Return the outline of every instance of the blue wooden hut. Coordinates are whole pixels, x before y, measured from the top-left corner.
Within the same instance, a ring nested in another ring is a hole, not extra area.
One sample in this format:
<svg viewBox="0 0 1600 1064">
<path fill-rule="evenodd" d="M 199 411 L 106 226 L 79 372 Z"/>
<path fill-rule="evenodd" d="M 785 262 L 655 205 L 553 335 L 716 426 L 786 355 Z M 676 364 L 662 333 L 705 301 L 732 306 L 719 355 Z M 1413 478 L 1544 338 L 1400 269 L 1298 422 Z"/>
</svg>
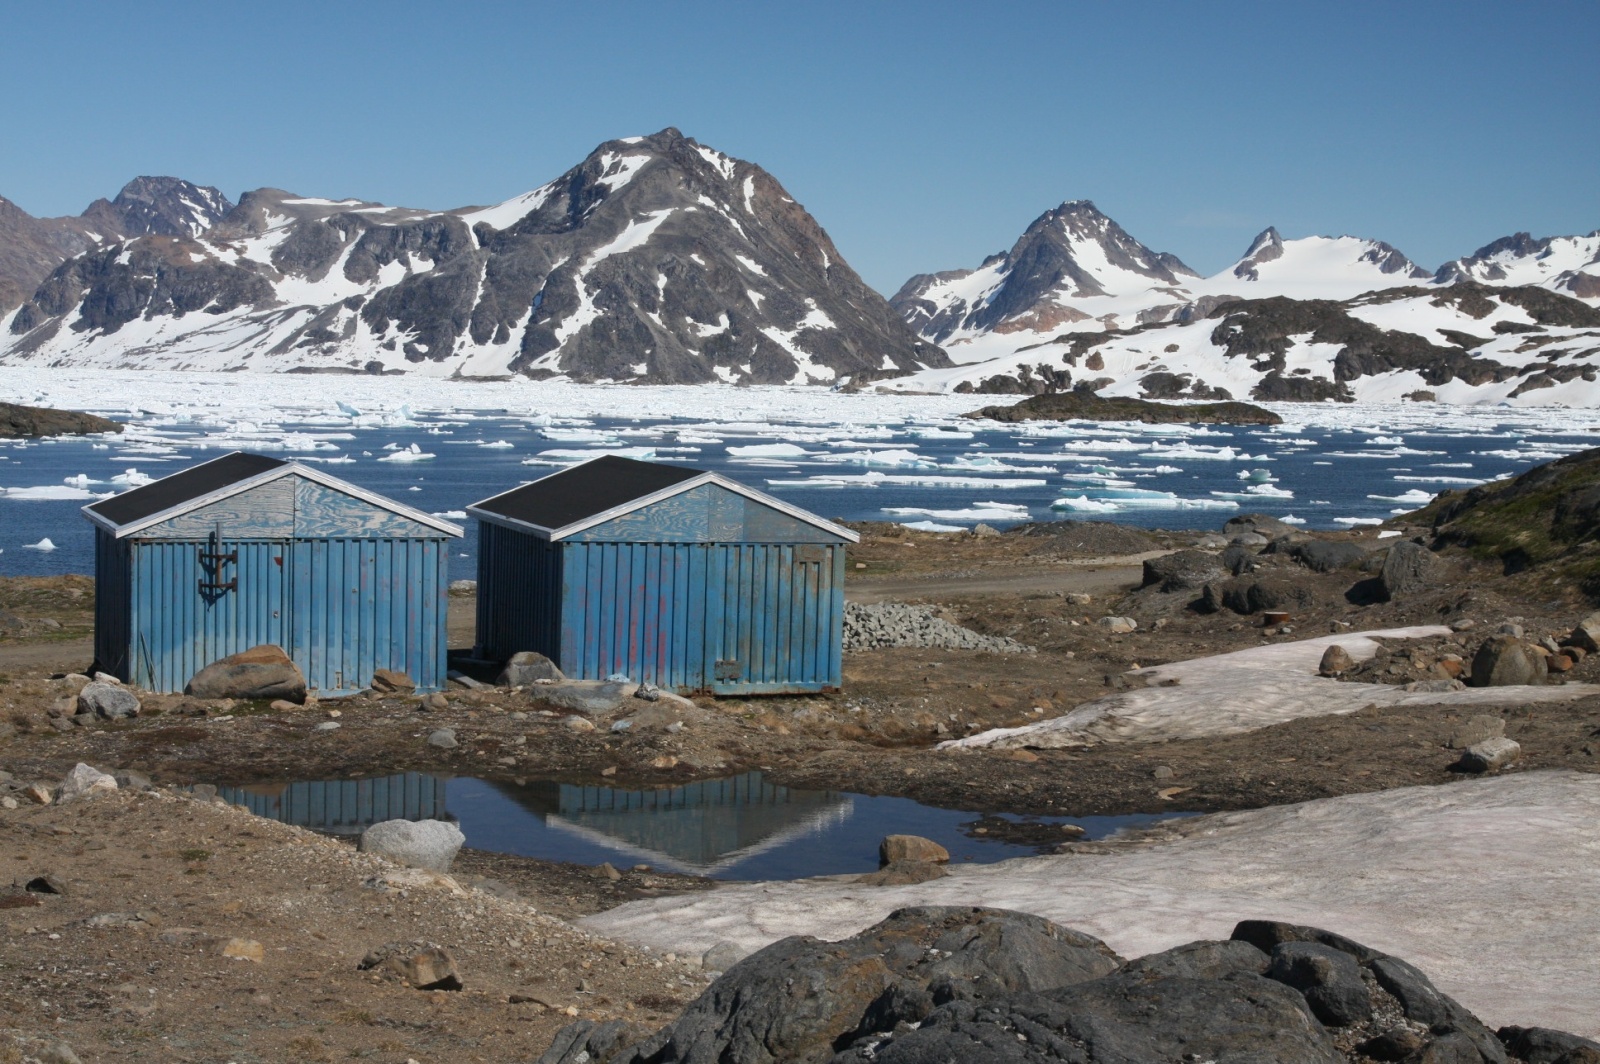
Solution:
<svg viewBox="0 0 1600 1064">
<path fill-rule="evenodd" d="M 840 686 L 845 545 L 859 539 L 853 532 L 719 474 L 694 468 L 605 456 L 572 467 L 467 507 L 479 523 L 477 655 L 499 661 L 525 649 L 544 653 L 570 677 L 594 680 L 620 673 L 673 691 L 742 694 L 816 692 Z"/>
<path fill-rule="evenodd" d="M 153 691 L 181 692 L 195 673 L 217 659 L 264 643 L 281 646 L 303 671 L 310 688 L 325 696 L 356 693 L 370 685 L 375 668 L 404 671 L 425 691 L 439 689 L 446 675 L 448 541 L 463 534 L 460 528 L 296 462 L 235 452 L 87 506 L 82 511 L 96 528 L 96 656 L 99 669 Z"/>
</svg>

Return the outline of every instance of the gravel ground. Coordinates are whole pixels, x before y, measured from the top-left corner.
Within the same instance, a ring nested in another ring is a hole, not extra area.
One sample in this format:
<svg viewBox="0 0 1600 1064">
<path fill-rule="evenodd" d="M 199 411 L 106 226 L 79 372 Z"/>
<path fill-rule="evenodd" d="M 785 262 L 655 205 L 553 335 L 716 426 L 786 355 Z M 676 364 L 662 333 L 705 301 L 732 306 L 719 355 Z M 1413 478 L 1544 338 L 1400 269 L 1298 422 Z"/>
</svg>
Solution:
<svg viewBox="0 0 1600 1064">
<path fill-rule="evenodd" d="M 889 602 L 867 605 L 851 603 L 846 605 L 844 621 L 844 650 L 855 651 L 899 647 L 981 650 L 1002 653 L 1033 653 L 1034 648 L 1007 637 L 986 636 L 937 617 L 930 608 Z"/>
</svg>

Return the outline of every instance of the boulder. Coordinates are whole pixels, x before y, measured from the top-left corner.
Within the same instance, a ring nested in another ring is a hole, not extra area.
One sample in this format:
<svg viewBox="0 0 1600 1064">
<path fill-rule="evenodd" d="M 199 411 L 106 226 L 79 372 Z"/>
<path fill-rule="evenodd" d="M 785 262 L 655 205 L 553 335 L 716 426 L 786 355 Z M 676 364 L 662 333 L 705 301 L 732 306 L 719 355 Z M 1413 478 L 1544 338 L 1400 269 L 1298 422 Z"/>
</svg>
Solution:
<svg viewBox="0 0 1600 1064">
<path fill-rule="evenodd" d="M 854 882 L 868 886 L 901 886 L 917 884 L 948 876 L 948 870 L 941 864 L 924 861 L 898 860 L 881 867 L 878 871 L 861 875 Z"/>
<path fill-rule="evenodd" d="M 1142 588 L 1155 587 L 1161 592 L 1198 591 L 1211 581 L 1223 579 L 1226 575 L 1221 561 L 1216 554 L 1198 550 L 1181 550 L 1173 553 L 1145 560 L 1143 564 Z"/>
<path fill-rule="evenodd" d="M 1566 642 L 1571 646 L 1579 648 L 1586 653 L 1600 652 L 1600 610 L 1589 614 L 1574 627 Z"/>
<path fill-rule="evenodd" d="M 1476 773 L 1490 773 L 1497 772 L 1511 765 L 1520 755 L 1520 744 L 1503 736 L 1486 739 L 1467 748 L 1455 766 L 1462 771 Z"/>
<path fill-rule="evenodd" d="M 367 953 L 358 965 L 359 970 L 385 969 L 399 976 L 415 988 L 425 990 L 461 990 L 463 985 L 456 963 L 450 952 L 442 946 L 425 942 L 387 944 Z"/>
<path fill-rule="evenodd" d="M 1385 598 L 1391 601 L 1401 596 L 1417 592 L 1435 585 L 1439 578 L 1440 565 L 1433 553 L 1422 545 L 1408 541 L 1400 541 L 1389 548 L 1379 578 Z"/>
<path fill-rule="evenodd" d="M 1267 546 L 1271 541 L 1266 536 L 1252 532 L 1243 532 L 1230 537 L 1230 545 L 1248 548 L 1259 548 Z"/>
<path fill-rule="evenodd" d="M 117 791 L 118 785 L 114 777 L 83 763 L 78 763 L 66 776 L 61 786 L 59 800 L 64 802 L 75 798 L 92 797 Z"/>
<path fill-rule="evenodd" d="M 416 682 L 405 672 L 380 668 L 375 669 L 370 686 L 371 691 L 381 694 L 410 694 L 415 692 Z"/>
<path fill-rule="evenodd" d="M 1517 637 L 1507 635 L 1491 637 L 1482 643 L 1472 659 L 1470 684 L 1477 687 L 1544 684 L 1547 673 L 1543 660 L 1527 644 Z"/>
<path fill-rule="evenodd" d="M 361 833 L 358 847 L 360 851 L 375 853 L 410 866 L 440 872 L 448 872 L 455 856 L 466 839 L 456 824 L 437 820 L 410 821 L 397 819 L 377 823 Z"/>
<path fill-rule="evenodd" d="M 1600 1043 L 1583 1037 L 1543 1027 L 1506 1026 L 1497 1031 L 1497 1036 L 1514 1057 L 1529 1064 L 1600 1064 Z"/>
<path fill-rule="evenodd" d="M 1290 547 L 1287 553 L 1294 561 L 1320 574 L 1358 565 L 1366 556 L 1366 551 L 1357 544 L 1349 541 L 1308 540 Z"/>
<path fill-rule="evenodd" d="M 1137 630 L 1139 624 L 1134 618 L 1113 616 L 1107 616 L 1099 619 L 1098 624 L 1101 628 L 1106 629 L 1109 634 L 1128 634 Z"/>
<path fill-rule="evenodd" d="M 564 673 L 547 657 L 541 653 L 530 651 L 523 651 L 515 654 L 509 659 L 496 681 L 497 685 L 513 687 L 531 685 L 538 680 L 546 680 L 558 682 L 566 680 Z"/>
<path fill-rule="evenodd" d="M 1219 605 L 1239 614 L 1248 615 L 1270 611 L 1303 612 L 1317 605 L 1315 592 L 1296 581 L 1286 577 L 1250 576 L 1237 578 L 1220 585 L 1207 585 L 1207 596 L 1217 596 L 1220 600 Z"/>
<path fill-rule="evenodd" d="M 1266 973 L 1270 961 L 1268 956 L 1258 948 L 1245 941 L 1200 941 L 1183 945 L 1155 954 L 1150 954 L 1130 962 L 1122 968 L 1123 972 L 1138 973 L 1151 977 L 1175 977 L 1197 979 L 1221 979 L 1237 974 L 1261 975 Z"/>
<path fill-rule="evenodd" d="M 82 688 L 77 697 L 78 712 L 108 719 L 124 719 L 138 716 L 141 708 L 140 701 L 126 687 L 100 682 L 91 682 Z"/>
<path fill-rule="evenodd" d="M 1219 560 L 1228 575 L 1237 576 L 1252 570 L 1257 566 L 1259 556 L 1256 550 L 1245 545 L 1235 544 L 1229 546 L 1220 553 Z"/>
<path fill-rule="evenodd" d="M 1326 677 L 1333 677 L 1341 675 L 1354 667 L 1355 663 L 1344 647 L 1338 644 L 1332 644 L 1327 647 L 1320 661 L 1318 669 L 1319 675 Z"/>
<path fill-rule="evenodd" d="M 880 867 L 903 861 L 916 862 L 947 863 L 951 857 L 948 850 L 941 845 L 924 837 L 905 834 L 890 834 L 881 840 L 879 850 L 879 861 Z"/>
<path fill-rule="evenodd" d="M 1266 977 L 1299 990 L 1318 1019 L 1330 1027 L 1347 1027 L 1364 1021 L 1372 1015 L 1372 1000 L 1361 975 L 1360 965 L 1349 954 L 1320 943 L 1310 942 L 1287 942 L 1278 944 L 1272 951 Z"/>
<path fill-rule="evenodd" d="M 569 681 L 538 687 L 537 697 L 555 706 L 575 713 L 594 714 L 612 713 L 622 707 L 624 700 L 634 694 L 635 686 L 630 683 L 599 681 Z"/>
<path fill-rule="evenodd" d="M 443 749 L 453 749 L 459 746 L 455 730 L 447 728 L 442 728 L 434 731 L 427 737 L 427 744 L 432 747 Z"/>
<path fill-rule="evenodd" d="M 298 704 L 305 703 L 307 692 L 305 677 L 281 647 L 273 645 L 260 645 L 211 663 L 193 676 L 184 691 L 195 698 L 220 699 L 284 700 Z"/>
<path fill-rule="evenodd" d="M 1296 532 L 1295 528 L 1278 519 L 1264 514 L 1252 513 L 1235 516 L 1224 523 L 1222 530 L 1223 535 L 1233 537 L 1242 534 L 1252 533 L 1261 535 L 1265 541 Z"/>
</svg>

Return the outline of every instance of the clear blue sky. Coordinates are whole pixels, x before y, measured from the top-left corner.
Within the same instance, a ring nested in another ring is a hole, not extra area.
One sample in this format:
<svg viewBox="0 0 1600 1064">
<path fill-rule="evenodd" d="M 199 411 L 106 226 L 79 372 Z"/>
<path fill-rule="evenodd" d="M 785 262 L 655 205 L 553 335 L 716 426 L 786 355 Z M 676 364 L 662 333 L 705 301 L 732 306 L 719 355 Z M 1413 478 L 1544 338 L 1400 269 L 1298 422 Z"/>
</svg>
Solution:
<svg viewBox="0 0 1600 1064">
<path fill-rule="evenodd" d="M 862 276 L 887 294 L 912 273 L 968 265 L 1008 245 L 1036 215 L 1067 198 L 1090 198 L 1138 238 L 1208 274 L 1232 262 L 1268 223 L 1288 236 L 1347 233 L 1386 239 L 1429 268 L 1516 229 L 1544 236 L 1600 229 L 1600 2 L 1518 3 L 873 3 L 290 3 L 6 3 L 0 69 L 0 192 L 34 214 L 72 214 L 137 174 L 176 174 L 229 193 L 260 186 L 434 208 L 498 201 L 542 183 L 579 161 L 600 141 L 674 125 L 702 142 L 763 165 L 811 210 Z"/>
</svg>

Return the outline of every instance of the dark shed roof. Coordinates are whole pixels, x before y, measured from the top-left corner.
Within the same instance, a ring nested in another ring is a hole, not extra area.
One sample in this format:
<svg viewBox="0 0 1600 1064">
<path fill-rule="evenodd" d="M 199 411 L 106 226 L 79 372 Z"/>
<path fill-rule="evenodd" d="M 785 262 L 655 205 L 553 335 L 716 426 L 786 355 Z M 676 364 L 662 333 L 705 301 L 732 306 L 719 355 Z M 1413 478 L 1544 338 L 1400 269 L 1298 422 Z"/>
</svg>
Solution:
<svg viewBox="0 0 1600 1064">
<path fill-rule="evenodd" d="M 608 455 L 556 473 L 475 504 L 474 508 L 545 529 L 559 529 L 685 481 L 704 475 L 704 471 L 693 467 L 652 463 Z"/>
<path fill-rule="evenodd" d="M 234 484 L 288 464 L 282 460 L 261 455 L 235 452 L 171 475 L 139 488 L 110 497 L 84 508 L 118 527 L 149 517 Z"/>
</svg>

